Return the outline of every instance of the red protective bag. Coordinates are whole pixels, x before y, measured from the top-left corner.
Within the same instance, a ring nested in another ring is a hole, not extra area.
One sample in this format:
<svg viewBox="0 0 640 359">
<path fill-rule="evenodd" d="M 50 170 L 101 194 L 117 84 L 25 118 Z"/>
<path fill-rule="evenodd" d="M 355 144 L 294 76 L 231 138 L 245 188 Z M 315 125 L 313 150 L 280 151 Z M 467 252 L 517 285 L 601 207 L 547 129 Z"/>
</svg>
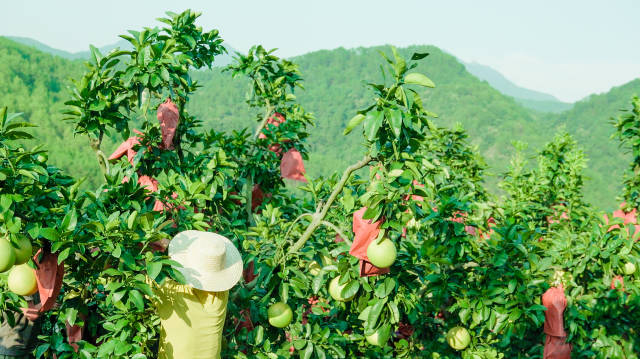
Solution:
<svg viewBox="0 0 640 359">
<path fill-rule="evenodd" d="M 637 212 L 635 208 L 629 212 L 625 213 L 623 209 L 626 205 L 624 201 L 620 206 L 620 209 L 613 212 L 613 218 L 620 218 L 624 220 L 623 225 L 632 224 L 634 225 L 634 232 L 632 237 L 636 239 L 636 240 L 640 239 L 640 226 L 637 219 Z M 609 227 L 608 231 L 612 231 L 612 230 L 620 228 L 620 226 L 616 224 Z M 605 223 L 608 224 L 609 220 L 606 214 L 604 215 Z"/>
<path fill-rule="evenodd" d="M 570 359 L 572 347 L 571 344 L 566 343 L 566 333 L 564 329 L 563 317 L 563 313 L 567 305 L 567 301 L 565 296 L 563 287 L 551 287 L 542 295 L 542 303 L 547 309 L 545 313 L 544 332 L 546 335 L 543 359 Z"/>
<path fill-rule="evenodd" d="M 170 150 L 174 149 L 173 141 L 179 122 L 179 111 L 176 105 L 172 102 L 170 98 L 166 98 L 168 99 L 157 108 L 157 118 L 160 123 L 162 138 L 162 143 L 159 147 L 163 149 Z"/>
<path fill-rule="evenodd" d="M 610 287 L 612 289 L 616 289 L 617 284 L 619 287 L 618 289 L 624 292 L 625 290 L 624 283 L 624 279 L 621 275 L 617 275 L 612 278 L 612 279 Z"/>
<path fill-rule="evenodd" d="M 265 197 L 265 193 L 262 190 L 258 184 L 254 184 L 252 191 L 252 200 L 251 207 L 252 211 L 253 211 L 263 203 Z"/>
<path fill-rule="evenodd" d="M 371 222 L 371 220 L 364 220 L 363 216 L 367 209 L 365 206 L 353 214 L 353 222 L 352 229 L 355 235 L 349 253 L 355 257 L 360 259 L 360 276 L 371 276 L 389 273 L 389 268 L 384 268 L 384 269 L 373 266 L 368 260 L 367 253 L 367 249 L 370 243 L 378 237 L 382 220 Z"/>
<path fill-rule="evenodd" d="M 283 178 L 295 180 L 303 182 L 308 182 L 304 176 L 305 170 L 303 160 L 301 154 L 296 149 L 292 148 L 284 154 L 282 158 L 280 167 L 281 171 L 281 175 Z"/>
<path fill-rule="evenodd" d="M 360 263 L 360 275 L 361 277 L 365 277 L 381 275 L 386 274 L 390 272 L 390 268 L 380 268 L 373 265 L 373 264 L 366 260 L 361 259 L 359 263 Z"/>
<path fill-rule="evenodd" d="M 33 258 L 33 260 L 37 266 L 36 273 L 36 277 L 41 305 L 39 312 L 45 312 L 49 310 L 54 306 L 61 289 L 63 277 L 64 277 L 64 265 L 57 262 L 58 258 L 57 254 L 46 252 L 42 255 L 42 261 L 37 260 L 43 252 L 41 248 Z"/>
<path fill-rule="evenodd" d="M 277 127 L 278 126 L 286 121 L 284 115 L 278 112 L 275 112 L 267 121 L 264 129 L 259 133 L 258 138 L 260 139 L 264 139 L 267 137 L 264 133 L 265 130 L 268 125 L 273 125 Z"/>
<path fill-rule="evenodd" d="M 137 136 L 130 137 L 117 148 L 110 156 L 107 160 L 116 160 L 120 158 L 126 154 L 129 163 L 133 165 L 133 160 L 137 152 L 132 148 L 135 146 L 140 144 L 140 138 L 141 137 Z M 143 134 L 136 130 L 133 131 L 140 135 Z"/>
<path fill-rule="evenodd" d="M 83 335 L 85 326 L 80 327 L 80 326 L 74 324 L 72 327 L 67 321 L 65 323 L 67 338 L 68 343 L 72 346 L 75 352 L 78 352 L 79 347 L 76 343 L 82 340 Z M 78 313 L 78 317 L 84 321 L 87 317 L 82 313 Z"/>
</svg>

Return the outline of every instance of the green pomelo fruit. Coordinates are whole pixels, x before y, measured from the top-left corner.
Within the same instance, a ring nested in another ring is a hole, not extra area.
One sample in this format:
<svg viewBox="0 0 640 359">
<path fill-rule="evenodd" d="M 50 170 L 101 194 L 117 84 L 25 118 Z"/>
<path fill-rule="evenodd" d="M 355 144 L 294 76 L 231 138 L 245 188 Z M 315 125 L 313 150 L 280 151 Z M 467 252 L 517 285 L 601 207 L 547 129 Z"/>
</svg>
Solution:
<svg viewBox="0 0 640 359">
<path fill-rule="evenodd" d="M 9 270 L 15 264 L 16 258 L 15 252 L 13 247 L 9 241 L 5 239 L 0 238 L 0 273 Z"/>
<path fill-rule="evenodd" d="M 17 295 L 26 296 L 32 295 L 36 293 L 38 289 L 36 279 L 35 270 L 26 264 L 22 264 L 13 267 L 8 277 L 8 283 L 9 289 Z"/>
<path fill-rule="evenodd" d="M 28 262 L 32 255 L 33 249 L 31 243 L 27 237 L 21 237 L 17 242 L 18 248 L 14 248 L 15 255 L 16 257 L 15 261 L 15 265 L 19 265 Z"/>
<path fill-rule="evenodd" d="M 283 328 L 287 326 L 291 323 L 293 316 L 292 310 L 289 305 L 283 302 L 277 302 L 269 307 L 267 312 L 268 316 L 268 320 L 271 325 L 278 328 Z"/>
<path fill-rule="evenodd" d="M 340 277 L 338 276 L 333 279 L 330 283 L 329 288 L 329 293 L 334 300 L 338 301 L 347 302 L 351 300 L 355 297 L 355 293 L 349 297 L 342 297 L 341 293 L 344 288 L 346 287 L 347 283 L 343 285 L 339 285 L 339 283 Z"/>
<path fill-rule="evenodd" d="M 454 349 L 459 351 L 464 349 L 470 344 L 471 340 L 469 333 L 465 328 L 457 326 L 451 329 L 447 332 L 446 339 L 448 344 Z"/>
<path fill-rule="evenodd" d="M 397 251 L 394 243 L 388 238 L 385 238 L 378 244 L 376 240 L 375 240 L 370 243 L 367 249 L 367 256 L 370 262 L 375 266 L 379 268 L 387 268 L 391 266 L 395 261 L 397 256 Z"/>
</svg>

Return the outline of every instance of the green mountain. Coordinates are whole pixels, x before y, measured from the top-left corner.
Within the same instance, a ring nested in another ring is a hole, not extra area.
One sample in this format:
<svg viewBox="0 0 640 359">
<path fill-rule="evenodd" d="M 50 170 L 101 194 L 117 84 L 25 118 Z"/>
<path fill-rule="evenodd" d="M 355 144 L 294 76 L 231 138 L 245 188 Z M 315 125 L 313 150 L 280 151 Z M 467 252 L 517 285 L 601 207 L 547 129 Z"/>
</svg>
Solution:
<svg viewBox="0 0 640 359">
<path fill-rule="evenodd" d="M 26 45 L 48 54 L 61 57 L 72 60 L 88 60 L 91 55 L 91 51 L 85 51 L 73 53 L 53 48 L 36 40 L 30 38 L 22 37 L 7 36 L 7 38 L 21 44 Z M 218 66 L 221 67 L 229 65 L 233 60 L 233 56 L 237 50 L 236 50 L 231 46 L 225 43 L 224 46 L 228 49 L 228 54 L 220 55 L 215 61 L 214 66 Z M 98 48 L 101 53 L 105 54 L 117 48 L 124 50 L 127 50 L 131 48 L 130 43 L 121 38 L 118 42 Z"/>
<path fill-rule="evenodd" d="M 500 73 L 491 67 L 473 62 L 471 63 L 462 62 L 467 70 L 469 72 L 481 80 L 487 81 L 492 87 L 504 94 L 512 97 L 523 106 L 537 111 L 558 113 L 570 109 L 572 104 L 563 102 L 551 95 L 521 87 L 515 84 L 509 80 Z"/>
<path fill-rule="evenodd" d="M 398 50 L 406 56 L 415 51 L 431 53 L 416 70 L 427 74 L 438 86 L 422 92 L 426 107 L 439 115 L 438 123 L 449 126 L 459 122 L 468 130 L 471 141 L 485 157 L 493 175 L 487 178 L 488 185 L 495 190 L 499 176 L 506 168 L 513 152 L 512 141 L 517 140 L 529 143 L 531 154 L 551 139 L 557 130 L 564 127 L 575 136 L 590 158 L 587 174 L 590 178 L 586 188 L 586 198 L 603 208 L 611 208 L 615 205 L 622 174 L 629 159 L 610 138 L 613 128 L 607 119 L 627 106 L 632 95 L 640 93 L 640 79 L 600 95 L 594 95 L 579 102 L 570 110 L 557 114 L 542 113 L 528 109 L 513 98 L 505 95 L 470 73 L 455 58 L 432 46 L 414 46 Z M 362 138 L 356 131 L 346 137 L 341 134 L 348 120 L 371 101 L 371 92 L 366 87 L 366 82 L 382 80 L 379 70 L 381 59 L 377 51 L 390 51 L 385 47 L 317 51 L 293 58 L 300 65 L 305 81 L 305 90 L 295 93 L 304 107 L 315 114 L 316 125 L 310 138 L 310 159 L 305 164 L 312 175 L 327 174 L 343 168 L 362 155 Z M 0 37 L 0 106 L 8 105 L 11 111 L 24 112 L 27 120 L 41 126 L 35 130 L 38 141 L 31 144 L 44 144 L 50 151 L 53 162 L 77 176 L 88 176 L 90 183 L 98 183 L 98 168 L 92 152 L 84 139 L 74 138 L 72 128 L 61 120 L 62 103 L 67 97 L 65 86 L 70 78 L 79 78 L 83 67 L 82 63 L 47 54 Z M 230 74 L 216 68 L 210 71 L 199 71 L 194 75 L 203 87 L 192 99 L 190 111 L 205 121 L 205 125 L 221 131 L 256 126 L 256 117 L 243 102 L 248 89 L 246 81 L 231 78 Z M 120 139 L 115 133 L 104 146 L 107 153 L 115 148 Z"/>
</svg>

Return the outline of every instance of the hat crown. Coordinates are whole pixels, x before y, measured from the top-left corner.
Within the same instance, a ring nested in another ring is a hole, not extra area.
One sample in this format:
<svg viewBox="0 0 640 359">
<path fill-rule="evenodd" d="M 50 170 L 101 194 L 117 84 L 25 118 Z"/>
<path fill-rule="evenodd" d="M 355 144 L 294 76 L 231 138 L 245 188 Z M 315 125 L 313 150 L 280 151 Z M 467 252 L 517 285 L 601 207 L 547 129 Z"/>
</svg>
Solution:
<svg viewBox="0 0 640 359">
<path fill-rule="evenodd" d="M 224 267 L 226 255 L 226 246 L 224 242 L 220 241 L 212 241 L 210 245 L 202 248 L 200 253 L 201 257 L 201 262 L 204 270 L 212 272 L 217 272 L 221 271 Z"/>
</svg>

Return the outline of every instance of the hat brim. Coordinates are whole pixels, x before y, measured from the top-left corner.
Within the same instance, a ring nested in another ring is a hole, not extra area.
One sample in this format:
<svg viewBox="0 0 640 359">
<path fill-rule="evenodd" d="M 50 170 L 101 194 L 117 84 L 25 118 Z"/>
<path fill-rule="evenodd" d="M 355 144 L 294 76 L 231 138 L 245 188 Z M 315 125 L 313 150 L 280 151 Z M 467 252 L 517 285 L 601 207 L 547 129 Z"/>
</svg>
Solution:
<svg viewBox="0 0 640 359">
<path fill-rule="evenodd" d="M 183 267 L 175 267 L 185 278 L 186 284 L 190 285 L 197 289 L 215 292 L 227 291 L 237 284 L 242 276 L 243 264 L 241 254 L 229 239 L 221 235 L 215 233 L 191 230 L 178 233 L 169 244 L 168 252 L 171 259 L 179 263 Z M 201 258 L 198 249 L 209 245 L 216 241 L 221 241 L 225 243 L 226 248 L 225 261 L 220 271 L 205 271 L 200 264 Z"/>
</svg>

